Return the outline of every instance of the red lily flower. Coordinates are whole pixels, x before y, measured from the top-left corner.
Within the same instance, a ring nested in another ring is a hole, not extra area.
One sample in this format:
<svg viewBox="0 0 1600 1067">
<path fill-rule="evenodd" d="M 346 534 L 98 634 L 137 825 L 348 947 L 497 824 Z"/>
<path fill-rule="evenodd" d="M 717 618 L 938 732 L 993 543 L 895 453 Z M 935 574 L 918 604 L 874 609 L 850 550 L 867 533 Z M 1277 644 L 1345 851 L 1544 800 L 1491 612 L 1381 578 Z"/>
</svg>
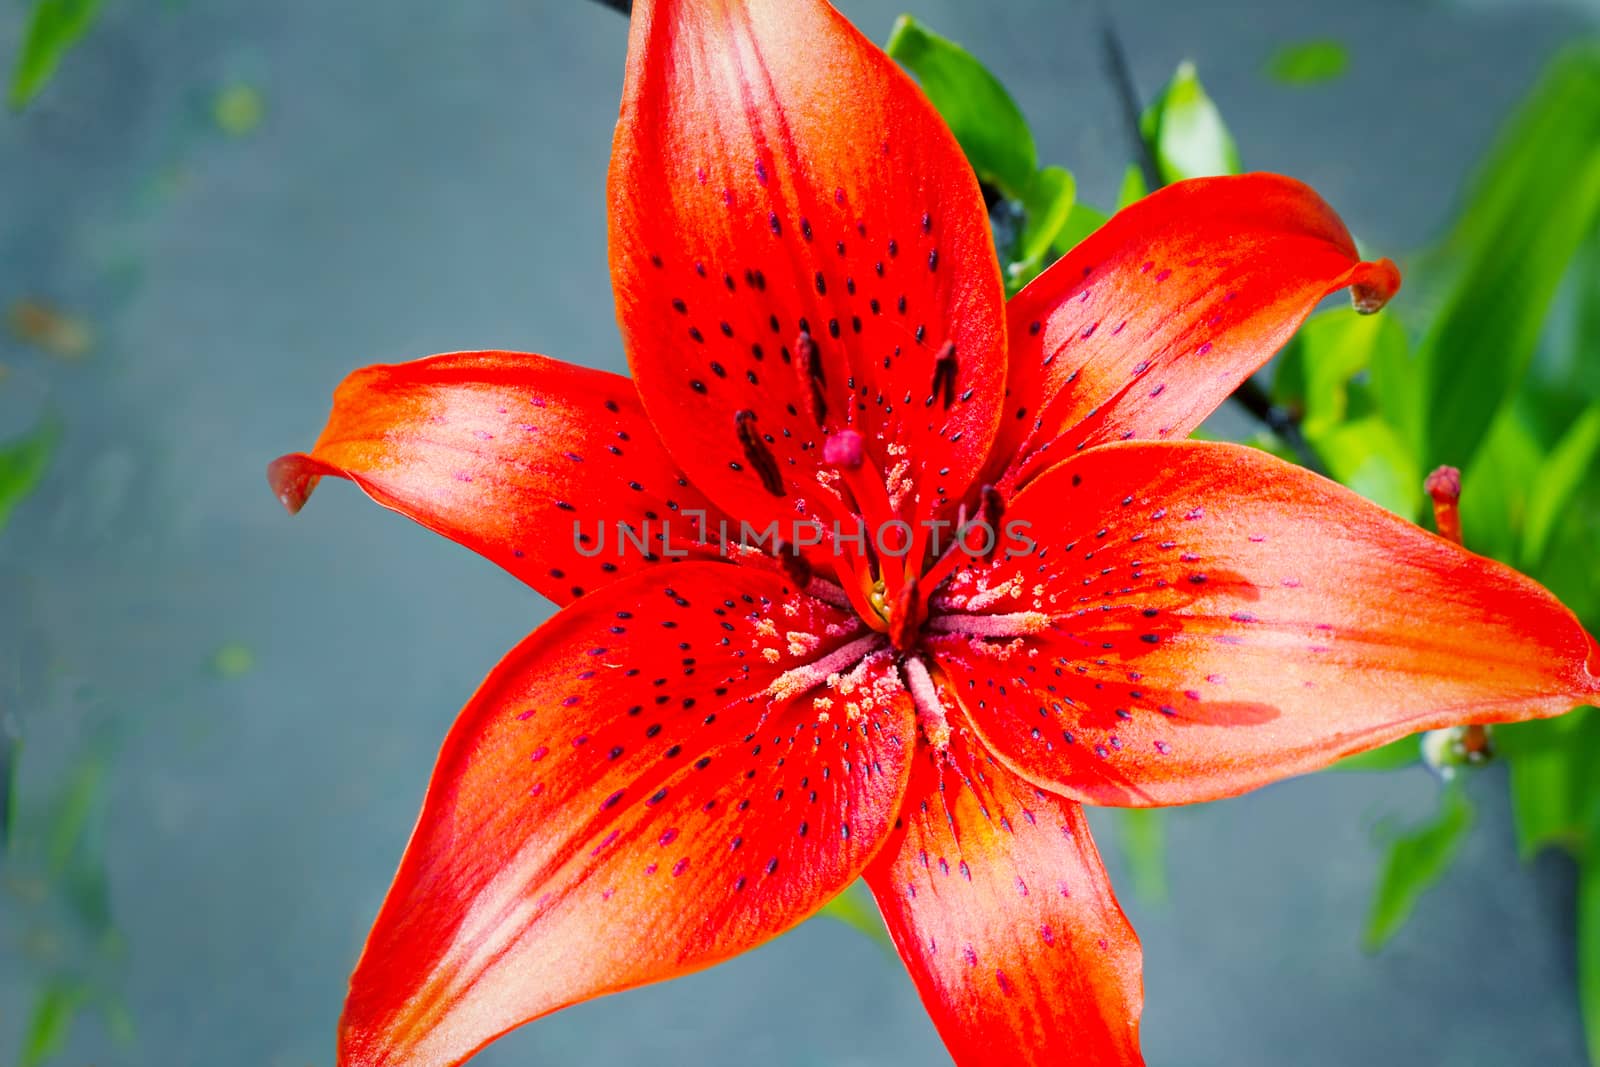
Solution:
<svg viewBox="0 0 1600 1067">
<path fill-rule="evenodd" d="M 1336 215 L 1306 186 L 1271 174 L 1180 183 L 1132 205 L 1006 305 L 980 190 L 954 139 L 910 80 L 821 0 L 636 0 L 610 183 L 611 266 L 632 381 L 530 355 L 472 352 L 359 371 L 343 383 L 316 449 L 274 462 L 271 484 L 296 511 L 323 474 L 350 478 L 378 501 L 482 553 L 566 607 L 500 662 L 447 737 L 418 824 L 354 976 L 340 1031 L 340 1064 L 456 1065 L 500 1033 L 571 1003 L 706 967 L 788 930 L 863 875 L 956 1062 L 1139 1064 L 1140 948 L 1112 893 L 1079 804 L 1179 804 L 1229 796 L 1428 727 L 1555 715 L 1600 694 L 1600 653 L 1570 613 L 1534 582 L 1409 525 L 1322 478 L 1250 449 L 1183 438 L 1285 341 L 1323 295 L 1345 286 L 1374 310 L 1399 286 L 1393 264 L 1361 262 Z M 781 544 L 746 548 L 721 522 L 778 523 Z M 645 543 L 615 543 L 622 522 Z"/>
</svg>

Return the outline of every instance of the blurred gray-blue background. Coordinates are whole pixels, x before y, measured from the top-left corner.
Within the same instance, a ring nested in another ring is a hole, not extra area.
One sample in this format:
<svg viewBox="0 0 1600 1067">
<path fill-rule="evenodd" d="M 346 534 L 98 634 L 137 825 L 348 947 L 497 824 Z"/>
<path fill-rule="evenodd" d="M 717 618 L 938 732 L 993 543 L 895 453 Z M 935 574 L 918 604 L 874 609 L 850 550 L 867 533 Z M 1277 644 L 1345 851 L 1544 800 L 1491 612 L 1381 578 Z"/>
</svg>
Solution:
<svg viewBox="0 0 1600 1067">
<path fill-rule="evenodd" d="M 24 734 L 19 810 L 43 810 L 83 766 L 101 766 L 110 933 L 89 944 L 28 871 L 0 871 L 0 1064 L 19 1047 L 45 974 L 83 964 L 125 1003 L 133 1043 L 93 1011 L 73 1028 L 60 1063 L 329 1067 L 344 982 L 405 842 L 436 748 L 455 712 L 496 658 L 548 614 L 548 604 L 488 564 L 332 484 L 291 521 L 263 482 L 269 458 L 312 443 L 336 381 L 355 366 L 471 347 L 521 348 L 622 370 L 606 270 L 604 180 L 627 34 L 622 17 L 585 0 L 108 3 L 104 17 L 29 111 L 0 118 L 0 305 L 64 308 L 88 333 L 47 353 L 14 332 L 0 337 L 0 438 L 53 411 L 63 433 L 46 481 L 0 535 L 0 713 Z M 1146 949 L 1146 1054 L 1153 1067 L 1402 1064 L 1579 1066 L 1584 1056 L 1573 988 L 1570 871 L 1558 860 L 1518 864 L 1496 771 L 1472 785 L 1483 816 L 1462 860 L 1387 951 L 1370 958 L 1358 946 L 1376 872 L 1375 820 L 1425 815 L 1437 792 L 1422 770 L 1382 776 L 1320 775 L 1169 818 L 1170 900 L 1150 906 L 1123 892 Z M 1560 43 L 1595 26 L 1593 7 L 1500 3 L 1129 0 L 1114 7 L 1141 91 L 1153 94 L 1181 59 L 1193 58 L 1252 167 L 1298 175 L 1321 190 L 1373 252 L 1401 257 L 1438 234 L 1498 124 Z M 678 1063 L 860 1066 L 948 1062 L 897 960 L 845 925 L 815 921 L 759 951 L 700 975 L 570 1009 L 503 1040 L 478 1061 L 493 1065 Z M 902 9 L 969 46 L 1003 78 L 1033 123 L 1043 159 L 1075 170 L 1083 199 L 1110 204 L 1127 155 L 1087 5 L 1056 0 L 852 0 L 842 8 L 879 42 Z M 1350 46 L 1349 74 L 1323 86 L 1285 87 L 1262 74 L 1276 47 L 1321 36 Z M 0 56 L 15 54 L 26 8 L 0 9 Z M 1113 819 L 1098 820 L 1114 876 L 1124 876 Z"/>
</svg>

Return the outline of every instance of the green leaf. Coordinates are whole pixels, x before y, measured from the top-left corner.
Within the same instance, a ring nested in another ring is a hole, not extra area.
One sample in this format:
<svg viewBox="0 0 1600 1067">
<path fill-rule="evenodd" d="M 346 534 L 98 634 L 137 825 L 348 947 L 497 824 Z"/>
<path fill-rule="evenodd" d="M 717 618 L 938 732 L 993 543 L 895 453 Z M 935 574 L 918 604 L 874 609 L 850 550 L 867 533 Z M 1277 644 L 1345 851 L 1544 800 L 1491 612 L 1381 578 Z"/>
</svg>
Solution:
<svg viewBox="0 0 1600 1067">
<path fill-rule="evenodd" d="M 1578 944 L 1577 949 L 1580 1011 L 1584 1022 L 1591 1064 L 1600 1067 L 1600 826 L 1591 833 L 1590 843 L 1580 872 L 1578 898 L 1577 932 Z"/>
<path fill-rule="evenodd" d="M 15 840 L 16 822 L 20 793 L 19 765 L 22 748 L 21 739 L 11 736 L 0 723 L 0 850 L 8 849 Z"/>
<path fill-rule="evenodd" d="M 31 494 L 43 478 L 59 437 L 59 427 L 53 420 L 46 420 L 28 435 L 0 446 L 0 530 L 4 529 L 14 508 L 24 499 Z"/>
<path fill-rule="evenodd" d="M 1331 765 L 1328 769 L 1336 771 L 1390 771 L 1419 765 L 1422 759 L 1421 746 L 1422 735 L 1416 734 L 1368 751 L 1347 757 Z"/>
<path fill-rule="evenodd" d="M 92 26 L 100 8 L 100 0 L 37 0 L 14 71 L 8 100 L 12 109 L 19 110 L 26 106 L 49 81 L 64 56 Z"/>
<path fill-rule="evenodd" d="M 1550 306 L 1569 262 L 1600 219 L 1600 47 L 1589 43 L 1560 53 L 1501 139 L 1446 250 L 1461 263 L 1460 274 L 1421 345 L 1421 364 L 1428 385 L 1426 464 L 1468 464 L 1504 399 L 1515 392 L 1530 362 Z"/>
<path fill-rule="evenodd" d="M 101 1008 L 103 1021 L 107 1032 L 114 1042 L 125 1051 L 132 1049 L 137 1042 L 137 1031 L 131 1011 L 119 998 L 111 997 L 103 1002 Z"/>
<path fill-rule="evenodd" d="M 1327 465 L 1329 475 L 1370 500 L 1400 516 L 1413 519 L 1422 508 L 1424 477 L 1416 460 L 1397 432 L 1379 416 L 1373 415 L 1346 422 L 1308 439 Z"/>
<path fill-rule="evenodd" d="M 1502 559 L 1515 559 L 1522 543 L 1521 533 L 1528 511 L 1532 486 L 1545 462 L 1545 451 L 1539 439 L 1538 413 L 1519 403 L 1508 404 L 1491 424 L 1488 435 L 1474 460 L 1463 472 L 1463 494 L 1459 505 L 1465 544 L 1478 553 Z"/>
<path fill-rule="evenodd" d="M 1282 46 L 1269 58 L 1266 68 L 1267 75 L 1274 80 L 1291 85 L 1311 85 L 1336 80 L 1346 73 L 1349 63 L 1349 54 L 1345 44 L 1335 39 L 1315 39 Z"/>
<path fill-rule="evenodd" d="M 213 673 L 222 679 L 235 679 L 249 674 L 255 668 L 255 657 L 253 652 L 248 646 L 238 642 L 230 642 L 219 647 L 213 654 L 210 661 L 210 666 Z"/>
<path fill-rule="evenodd" d="M 1013 244 L 1012 251 L 1016 258 L 1006 265 L 1005 278 L 1008 294 L 1016 293 L 1054 260 L 1053 251 L 1057 239 L 1071 216 L 1076 198 L 1076 185 L 1071 173 L 1060 167 L 1049 167 L 1037 172 L 1022 205 L 1023 217 L 1020 235 Z M 1001 251 L 1002 258 L 1007 255 L 1006 249 Z"/>
<path fill-rule="evenodd" d="M 223 132 L 233 137 L 249 136 L 259 125 L 266 110 L 261 92 L 253 86 L 242 83 L 236 83 L 221 90 L 214 99 L 212 108 L 214 121 Z"/>
<path fill-rule="evenodd" d="M 1070 210 L 1069 215 L 1062 229 L 1057 235 L 1054 245 L 1055 252 L 1059 255 L 1067 252 L 1108 221 L 1109 215 L 1079 201 L 1075 201 Z"/>
<path fill-rule="evenodd" d="M 1289 366 L 1280 368 L 1274 380 L 1274 401 L 1296 407 L 1303 413 L 1302 429 L 1310 439 L 1343 423 L 1350 408 L 1350 382 L 1380 359 L 1380 348 L 1403 354 L 1409 345 L 1403 328 L 1393 316 L 1383 312 L 1364 316 L 1348 306 L 1320 313 L 1310 317 L 1296 334 L 1289 353 Z M 1299 397 L 1286 395 L 1289 385 L 1298 385 Z"/>
<path fill-rule="evenodd" d="M 1147 195 L 1150 191 L 1140 168 L 1136 165 L 1129 164 L 1125 169 L 1123 179 L 1119 188 L 1116 209 L 1119 211 Z"/>
<path fill-rule="evenodd" d="M 73 1021 L 84 1000 L 84 990 L 76 984 L 62 979 L 51 980 L 40 990 L 25 1029 L 19 1057 L 19 1067 L 38 1067 L 60 1053 L 64 1047 Z"/>
<path fill-rule="evenodd" d="M 1390 845 L 1380 876 L 1364 939 L 1368 951 L 1377 951 L 1405 924 L 1423 893 L 1438 882 L 1453 861 L 1474 819 L 1474 809 L 1460 787 L 1448 787 L 1441 792 L 1439 810 L 1428 822 L 1396 838 Z"/>
<path fill-rule="evenodd" d="M 1169 892 L 1165 860 L 1166 846 L 1165 813 L 1158 809 L 1142 808 L 1120 809 L 1119 823 L 1122 851 L 1128 867 L 1135 896 L 1146 904 L 1157 905 L 1166 902 Z"/>
<path fill-rule="evenodd" d="M 1043 258 L 1068 222 L 1076 203 L 1076 184 L 1073 175 L 1063 168 L 1052 166 L 1036 172 L 1022 202 L 1026 215 L 1021 241 L 1021 255 L 1024 262 L 1035 261 Z"/>
<path fill-rule="evenodd" d="M 931 102 L 948 124 L 980 179 L 998 187 L 1008 198 L 1024 200 L 1038 166 L 1037 149 L 1024 117 L 1004 87 L 978 60 L 959 45 L 936 34 L 906 14 L 896 21 L 887 46 L 887 53 L 915 75 Z"/>
<path fill-rule="evenodd" d="M 817 915 L 841 922 L 868 936 L 890 951 L 894 951 L 893 943 L 865 884 L 859 881 L 849 887 L 818 911 Z"/>
<path fill-rule="evenodd" d="M 1589 474 L 1600 448 L 1600 403 L 1596 403 L 1583 412 L 1549 453 L 1535 477 L 1529 496 L 1525 522 L 1523 526 L 1520 559 L 1524 568 L 1534 568 L 1542 561 L 1557 520 L 1565 511 Z"/>
<path fill-rule="evenodd" d="M 1495 728 L 1495 746 L 1509 766 L 1512 807 L 1519 852 L 1524 860 L 1532 859 L 1542 849 L 1552 846 L 1577 848 L 1600 794 L 1600 712 L 1584 709 L 1547 721 L 1503 725 Z"/>
<path fill-rule="evenodd" d="M 1172 79 L 1141 116 L 1141 132 L 1155 159 L 1160 178 L 1166 183 L 1194 177 L 1240 173 L 1242 166 L 1235 143 L 1214 103 L 1206 93 L 1191 62 L 1185 61 L 1177 69 Z"/>
</svg>

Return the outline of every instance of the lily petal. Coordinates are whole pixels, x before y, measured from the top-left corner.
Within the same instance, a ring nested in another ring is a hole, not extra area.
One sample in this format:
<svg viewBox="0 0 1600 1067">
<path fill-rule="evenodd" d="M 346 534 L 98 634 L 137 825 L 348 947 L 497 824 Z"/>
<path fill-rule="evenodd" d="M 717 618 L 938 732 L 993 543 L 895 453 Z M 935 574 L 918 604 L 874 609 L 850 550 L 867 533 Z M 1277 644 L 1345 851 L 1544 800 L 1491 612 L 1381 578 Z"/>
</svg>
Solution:
<svg viewBox="0 0 1600 1067">
<path fill-rule="evenodd" d="M 1092 449 L 1044 474 L 1016 498 L 1008 515 L 1040 543 L 1030 552 L 957 574 L 943 595 L 949 617 L 933 644 L 987 745 L 1015 771 L 1086 802 L 1131 806 L 1189 803 L 1230 796 L 1424 729 L 1554 716 L 1600 697 L 1600 650 L 1568 609 L 1534 581 L 1405 522 L 1330 481 L 1256 450 L 1234 445 L 1182 442 L 1115 445 Z"/>
<path fill-rule="evenodd" d="M 1137 1033 L 1143 998 L 1139 940 L 1119 908 L 1079 805 L 1033 787 L 993 761 L 958 728 L 946 753 L 924 745 L 915 764 L 905 807 L 905 833 L 888 846 L 866 873 L 892 936 L 952 1057 L 960 1067 L 980 1067 L 998 1062 L 1021 1065 L 1093 1064 L 1097 1067 L 1142 1066 Z"/>
<path fill-rule="evenodd" d="M 479 553 L 560 604 L 651 563 L 688 557 L 715 558 L 719 548 L 705 539 L 718 528 L 721 514 L 667 457 L 627 378 L 526 353 L 467 352 L 357 370 L 338 387 L 328 424 L 311 452 L 284 456 L 269 466 L 269 481 L 289 511 L 299 511 L 323 475 L 352 479 L 374 500 Z M 624 523 L 639 536 L 625 541 Z"/>
<path fill-rule="evenodd" d="M 1359 308 L 1377 310 L 1399 289 L 1399 273 L 1390 261 L 1363 262 L 1342 222 L 1327 204 L 1305 184 L 1273 173 L 1185 180 L 1162 189 L 1122 210 L 1024 289 L 1008 305 L 1010 356 L 1009 401 L 996 447 L 996 461 L 1012 463 L 1006 480 L 1014 484 L 1087 446 L 1126 439 L 1182 439 L 1284 344 L 1323 297 L 1348 285 Z"/>
<path fill-rule="evenodd" d="M 575 602 L 527 639 L 497 666 L 461 715 L 444 744 L 417 827 L 354 975 L 340 1030 L 341 1067 L 455 1065 L 503 1031 L 576 1001 L 697 970 L 763 942 L 798 923 L 857 877 L 886 838 L 909 776 L 912 714 L 887 652 L 851 652 L 861 632 L 844 614 L 750 567 L 689 563 L 634 575 Z"/>
<path fill-rule="evenodd" d="M 822 0 L 637 0 L 633 14 L 626 84 L 610 174 L 610 260 L 624 342 L 642 398 L 671 453 L 710 496 L 741 518 L 791 520 L 816 501 L 824 435 L 850 427 L 860 433 L 897 518 L 931 515 L 944 497 L 959 498 L 986 457 L 997 420 L 1005 371 L 1003 290 L 981 193 L 956 141 L 909 78 Z"/>
</svg>

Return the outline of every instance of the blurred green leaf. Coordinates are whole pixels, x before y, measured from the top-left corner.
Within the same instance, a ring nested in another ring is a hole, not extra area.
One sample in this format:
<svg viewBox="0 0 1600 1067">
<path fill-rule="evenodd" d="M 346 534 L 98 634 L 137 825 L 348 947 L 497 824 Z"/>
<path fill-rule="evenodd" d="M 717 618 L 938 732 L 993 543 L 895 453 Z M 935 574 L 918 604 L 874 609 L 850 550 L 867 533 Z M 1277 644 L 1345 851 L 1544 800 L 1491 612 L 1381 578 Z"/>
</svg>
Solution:
<svg viewBox="0 0 1600 1067">
<path fill-rule="evenodd" d="M 49 81 L 64 56 L 92 26 L 100 8 L 100 0 L 36 0 L 20 53 L 13 74 L 9 97 L 10 106 L 17 111 L 25 107 Z"/>
<path fill-rule="evenodd" d="M 255 657 L 253 651 L 247 646 L 238 642 L 230 642 L 218 648 L 213 654 L 210 662 L 211 670 L 219 677 L 225 679 L 239 678 L 251 672 L 255 666 Z"/>
<path fill-rule="evenodd" d="M 1551 720 L 1499 726 L 1494 730 L 1495 744 L 1509 768 L 1513 814 L 1520 856 L 1526 861 L 1548 846 L 1575 848 L 1582 839 L 1591 814 L 1600 798 L 1600 714 L 1588 708 Z"/>
<path fill-rule="evenodd" d="M 1405 924 L 1422 894 L 1436 883 L 1449 868 L 1474 820 L 1474 810 L 1460 787 L 1447 787 L 1441 792 L 1439 810 L 1428 822 L 1396 838 L 1390 845 L 1380 876 L 1364 939 L 1369 952 L 1378 950 Z"/>
<path fill-rule="evenodd" d="M 1600 402 L 1586 410 L 1555 445 L 1539 469 L 1529 495 L 1525 522 L 1523 526 L 1520 558 L 1523 568 L 1535 568 L 1543 558 L 1557 520 L 1565 511 L 1589 474 L 1600 449 Z"/>
<path fill-rule="evenodd" d="M 19 800 L 20 775 L 19 770 L 22 741 L 8 733 L 0 722 L 0 850 L 9 849 L 15 840 L 16 822 Z"/>
<path fill-rule="evenodd" d="M 73 1021 L 84 1000 L 84 990 L 76 983 L 61 979 L 49 981 L 39 992 L 25 1028 L 19 1058 L 19 1067 L 38 1067 L 60 1053 L 64 1047 Z"/>
<path fill-rule="evenodd" d="M 1268 60 L 1266 72 L 1273 80 L 1292 85 L 1308 85 L 1336 80 L 1346 73 L 1349 63 L 1348 48 L 1336 39 L 1316 39 L 1286 45 L 1277 50 Z"/>
<path fill-rule="evenodd" d="M 1108 221 L 1108 215 L 1079 201 L 1074 201 L 1065 224 L 1056 237 L 1054 249 L 1057 254 L 1064 254 Z"/>
<path fill-rule="evenodd" d="M 1505 131 L 1481 176 L 1467 210 L 1445 250 L 1462 264 L 1460 274 L 1422 343 L 1420 362 L 1429 386 L 1426 463 L 1467 466 L 1504 399 L 1514 393 L 1529 364 L 1553 298 L 1570 261 L 1600 217 L 1600 46 L 1586 43 L 1561 53 Z"/>
<path fill-rule="evenodd" d="M 1489 427 L 1489 433 L 1472 464 L 1465 469 L 1460 507 L 1464 543 L 1473 551 L 1501 559 L 1516 560 L 1534 483 L 1546 459 L 1536 423 L 1540 415 L 1522 402 L 1506 405 Z"/>
<path fill-rule="evenodd" d="M 1150 190 L 1139 167 L 1135 165 L 1130 165 L 1125 168 L 1123 179 L 1119 188 L 1116 210 L 1119 211 L 1147 195 Z"/>
<path fill-rule="evenodd" d="M 1142 902 L 1152 905 L 1163 904 L 1168 898 L 1169 891 L 1165 859 L 1166 854 L 1165 811 L 1148 808 L 1131 808 L 1119 810 L 1119 826 L 1122 851 L 1128 866 L 1134 894 Z"/>
<path fill-rule="evenodd" d="M 1328 769 L 1338 771 L 1387 771 L 1419 765 L 1422 759 L 1421 746 L 1421 734 L 1410 736 L 1372 750 L 1347 757 L 1331 765 Z"/>
<path fill-rule="evenodd" d="M 1020 258 L 1023 263 L 1036 263 L 1045 257 L 1070 217 L 1076 202 L 1076 184 L 1073 175 L 1063 168 L 1053 166 L 1042 169 L 1035 174 L 1022 202 L 1026 215 L 1020 245 Z"/>
<path fill-rule="evenodd" d="M 1591 830 L 1590 844 L 1580 871 L 1578 899 L 1577 933 L 1578 943 L 1577 950 L 1580 1009 L 1586 1032 L 1591 1064 L 1600 1067 L 1600 826 Z"/>
<path fill-rule="evenodd" d="M 106 769 L 104 762 L 98 755 L 83 759 L 68 780 L 46 830 L 46 859 L 51 873 L 60 876 L 66 872 L 68 865 L 86 837 L 92 821 L 98 813 Z"/>
<path fill-rule="evenodd" d="M 1277 434 L 1269 430 L 1255 432 L 1241 443 L 1266 452 L 1287 462 L 1298 463 L 1300 458 L 1292 447 Z"/>
<path fill-rule="evenodd" d="M 1373 415 L 1340 424 L 1318 435 L 1311 444 L 1323 459 L 1332 477 L 1373 502 L 1403 517 L 1414 518 L 1422 506 L 1424 477 L 1413 455 L 1393 428 L 1379 416 Z"/>
<path fill-rule="evenodd" d="M 119 1047 L 125 1050 L 131 1049 L 137 1043 L 137 1033 L 132 1013 L 120 999 L 111 997 L 106 999 L 102 1005 L 102 1016 L 108 1034 Z"/>
<path fill-rule="evenodd" d="M 1273 385 L 1273 402 L 1302 414 L 1302 428 L 1310 438 L 1343 422 L 1349 409 L 1350 381 L 1373 365 L 1381 348 L 1396 349 L 1403 354 L 1408 344 L 1403 327 L 1387 312 L 1363 315 L 1348 307 L 1315 314 L 1304 323 L 1280 358 Z"/>
<path fill-rule="evenodd" d="M 1171 80 L 1141 116 L 1141 132 L 1154 157 L 1162 182 L 1169 183 L 1187 178 L 1240 173 L 1242 166 L 1235 143 L 1214 103 L 1206 93 L 1191 62 L 1185 61 L 1177 69 Z"/>
<path fill-rule="evenodd" d="M 877 909 L 865 884 L 858 881 L 837 896 L 820 910 L 817 914 L 843 923 L 870 937 L 888 950 L 893 951 L 892 940 L 882 922 Z"/>
<path fill-rule="evenodd" d="M 1024 200 L 1038 167 L 1037 149 L 1025 119 L 1004 87 L 978 60 L 959 45 L 931 31 L 908 15 L 902 15 L 893 26 L 886 52 L 914 74 L 932 103 L 948 124 L 980 178 L 996 186 L 1011 199 Z"/>
<path fill-rule="evenodd" d="M 46 420 L 28 435 L 0 446 L 0 530 L 4 529 L 14 507 L 34 491 L 43 478 L 59 437 L 59 426 L 52 420 Z"/>
<path fill-rule="evenodd" d="M 237 83 L 220 90 L 213 101 L 213 118 L 222 131 L 232 137 L 244 137 L 251 133 L 259 126 L 265 111 L 264 100 L 260 91 L 253 86 L 242 83 Z"/>
<path fill-rule="evenodd" d="M 1322 458 L 1332 476 L 1373 501 L 1405 517 L 1416 517 L 1423 501 L 1423 474 L 1415 455 L 1401 433 L 1388 422 L 1371 387 L 1360 384 L 1376 364 L 1394 365 L 1404 360 L 1408 341 L 1398 321 L 1388 314 L 1361 315 L 1350 307 L 1321 313 L 1309 318 L 1280 358 L 1273 384 L 1273 402 L 1301 415 L 1301 429 L 1307 441 Z"/>
</svg>

